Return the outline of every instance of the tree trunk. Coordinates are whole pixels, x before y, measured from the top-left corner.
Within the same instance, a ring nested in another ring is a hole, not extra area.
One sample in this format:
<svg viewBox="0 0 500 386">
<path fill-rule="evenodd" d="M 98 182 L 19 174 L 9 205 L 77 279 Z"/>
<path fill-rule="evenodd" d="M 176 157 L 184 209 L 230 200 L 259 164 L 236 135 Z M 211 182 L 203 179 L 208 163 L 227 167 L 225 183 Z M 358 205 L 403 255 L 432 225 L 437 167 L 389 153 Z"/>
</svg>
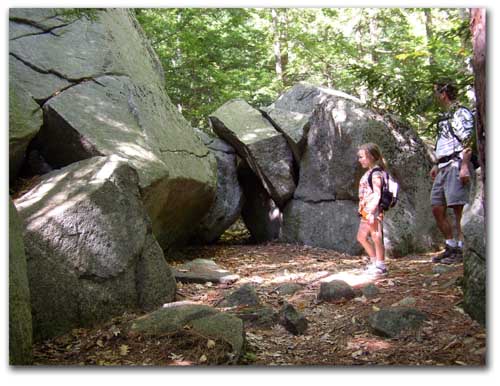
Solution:
<svg viewBox="0 0 500 386">
<path fill-rule="evenodd" d="M 429 48 L 430 53 L 429 58 L 429 62 L 428 62 L 430 66 L 434 66 L 435 62 L 434 56 L 433 35 L 434 37 L 433 28 L 432 17 L 431 13 L 431 9 L 427 8 L 424 9 L 425 21 L 426 34 L 427 40 L 427 44 Z"/>
<path fill-rule="evenodd" d="M 283 82 L 285 87 L 289 86 L 287 77 L 286 73 L 288 62 L 288 16 L 287 9 L 282 9 L 282 22 L 280 30 L 281 48 L 281 56 L 282 72 L 282 76 Z"/>
<path fill-rule="evenodd" d="M 271 13 L 273 29 L 273 37 L 274 39 L 273 44 L 273 48 L 275 60 L 275 66 L 276 74 L 279 80 L 283 83 L 283 70 L 281 49 L 280 28 L 279 23 L 280 25 L 277 9 L 271 9 Z"/>
<path fill-rule="evenodd" d="M 473 44 L 473 57 L 474 83 L 476 98 L 476 123 L 477 145 L 479 156 L 479 161 L 481 168 L 483 186 L 486 187 L 486 130 L 485 126 L 486 116 L 486 61 L 486 13 L 484 8 L 475 8 L 471 10 L 471 29 Z M 483 197 L 483 207 L 486 211 L 485 204 Z"/>
</svg>

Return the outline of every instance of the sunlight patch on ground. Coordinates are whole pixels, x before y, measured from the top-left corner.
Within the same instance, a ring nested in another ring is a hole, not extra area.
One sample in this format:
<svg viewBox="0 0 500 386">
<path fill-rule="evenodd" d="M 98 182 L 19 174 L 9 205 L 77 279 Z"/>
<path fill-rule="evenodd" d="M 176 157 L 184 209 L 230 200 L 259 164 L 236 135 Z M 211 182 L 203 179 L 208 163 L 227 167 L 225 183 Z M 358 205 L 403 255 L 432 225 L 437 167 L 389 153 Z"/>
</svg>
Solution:
<svg viewBox="0 0 500 386">
<path fill-rule="evenodd" d="M 359 271 L 358 269 L 354 271 L 343 271 L 329 276 L 321 280 L 321 282 L 330 282 L 334 280 L 340 280 L 344 281 L 351 286 L 356 286 L 373 282 L 374 278 L 373 276 Z"/>
<path fill-rule="evenodd" d="M 347 348 L 354 350 L 360 350 L 364 352 L 370 352 L 382 350 L 391 348 L 392 344 L 388 341 L 382 338 L 362 337 L 356 337 L 347 342 Z"/>
</svg>

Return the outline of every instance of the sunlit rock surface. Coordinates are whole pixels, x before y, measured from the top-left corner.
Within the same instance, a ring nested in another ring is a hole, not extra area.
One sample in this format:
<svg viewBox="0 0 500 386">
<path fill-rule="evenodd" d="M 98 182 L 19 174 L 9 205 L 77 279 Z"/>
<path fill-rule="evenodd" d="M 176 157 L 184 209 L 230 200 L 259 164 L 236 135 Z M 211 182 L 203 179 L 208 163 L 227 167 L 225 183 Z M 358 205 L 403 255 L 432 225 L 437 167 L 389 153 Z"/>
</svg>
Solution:
<svg viewBox="0 0 500 386">
<path fill-rule="evenodd" d="M 137 172 L 129 166 L 127 161 L 116 156 L 93 158 L 78 162 L 45 175 L 38 185 L 14 202 L 25 226 L 24 237 L 27 258 L 33 318 L 33 333 L 36 340 L 44 339 L 64 333 L 76 327 L 87 326 L 120 314 L 125 310 L 138 308 L 151 309 L 174 299 L 176 283 L 170 268 L 165 261 L 163 253 L 152 234 L 150 221 L 140 197 Z"/>
<path fill-rule="evenodd" d="M 192 224 L 199 221 L 212 203 L 216 187 L 216 165 L 214 157 L 202 143 L 187 122 L 172 104 L 163 87 L 164 77 L 160 62 L 144 35 L 132 12 L 126 9 L 96 10 L 93 18 L 82 16 L 64 16 L 52 9 L 10 9 L 9 45 L 12 95 L 19 95 L 20 101 L 37 102 L 43 111 L 43 124 L 36 138 L 36 148 L 50 165 L 57 168 L 94 156 L 116 154 L 126 159 L 137 171 L 144 204 L 151 218 L 154 234 L 163 248 L 185 243 L 196 229 Z M 23 126 L 37 127 L 41 124 L 37 121 Z M 15 161 L 21 156 L 17 150 Z M 16 147 L 25 149 L 25 143 Z"/>
</svg>

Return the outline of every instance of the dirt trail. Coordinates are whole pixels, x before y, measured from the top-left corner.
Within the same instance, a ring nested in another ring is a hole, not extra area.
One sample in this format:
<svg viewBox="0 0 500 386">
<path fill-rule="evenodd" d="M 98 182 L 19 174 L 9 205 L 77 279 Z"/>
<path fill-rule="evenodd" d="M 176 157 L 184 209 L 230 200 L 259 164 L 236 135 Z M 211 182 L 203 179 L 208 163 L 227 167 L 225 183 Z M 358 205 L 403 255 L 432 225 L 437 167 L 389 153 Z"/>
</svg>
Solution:
<svg viewBox="0 0 500 386">
<path fill-rule="evenodd" d="M 214 246 L 186 248 L 183 252 L 188 258 L 210 258 L 224 268 L 239 275 L 241 279 L 232 285 L 196 284 L 178 283 L 178 300 L 188 300 L 214 307 L 224 294 L 245 283 L 253 283 L 262 302 L 278 311 L 284 301 L 291 303 L 308 319 L 309 325 L 305 335 L 293 336 L 280 325 L 269 328 L 247 328 L 248 351 L 241 364 L 256 365 L 368 365 L 485 366 L 486 344 L 486 330 L 462 311 L 461 305 L 462 291 L 460 285 L 463 269 L 462 264 L 452 265 L 446 273 L 434 273 L 430 255 L 418 255 L 388 260 L 389 275 L 375 280 L 360 273 L 364 263 L 360 256 L 350 256 L 319 248 L 273 243 L 259 245 L 222 243 Z M 134 341 L 120 332 L 125 322 L 139 315 L 130 313 L 92 329 L 76 329 L 71 333 L 36 346 L 34 351 L 36 364 L 161 365 L 180 365 L 211 364 L 200 360 L 199 350 L 193 355 L 193 342 L 186 344 L 165 340 L 155 342 L 147 341 Z M 415 302 L 411 305 L 429 316 L 419 333 L 413 332 L 396 339 L 382 338 L 374 334 L 368 323 L 368 316 L 376 310 L 392 305 L 404 299 Z M 371 282 L 377 286 L 380 292 L 375 298 L 359 297 L 347 302 L 334 304 L 318 302 L 317 295 L 321 281 L 325 277 L 342 279 L 359 288 Z M 275 288 L 286 282 L 302 283 L 305 287 L 291 296 L 280 296 Z"/>
</svg>

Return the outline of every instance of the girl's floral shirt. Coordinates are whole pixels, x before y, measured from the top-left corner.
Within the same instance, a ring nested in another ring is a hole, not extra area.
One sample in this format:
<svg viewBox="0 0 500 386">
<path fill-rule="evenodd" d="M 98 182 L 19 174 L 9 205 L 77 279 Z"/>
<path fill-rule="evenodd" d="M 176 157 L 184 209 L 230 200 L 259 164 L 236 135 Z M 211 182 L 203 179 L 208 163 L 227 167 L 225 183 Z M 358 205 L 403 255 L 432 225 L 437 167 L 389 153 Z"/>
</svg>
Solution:
<svg viewBox="0 0 500 386">
<path fill-rule="evenodd" d="M 383 175 L 381 171 L 377 171 L 373 172 L 372 179 L 373 190 L 371 189 L 368 181 L 368 177 L 370 173 L 373 168 L 368 169 L 361 178 L 359 184 L 359 206 L 358 210 L 362 217 L 366 220 L 368 214 L 373 214 L 379 218 L 377 219 L 382 219 L 383 212 L 379 210 L 379 206 L 378 205 L 380 200 L 381 194 L 382 181 Z"/>
</svg>

